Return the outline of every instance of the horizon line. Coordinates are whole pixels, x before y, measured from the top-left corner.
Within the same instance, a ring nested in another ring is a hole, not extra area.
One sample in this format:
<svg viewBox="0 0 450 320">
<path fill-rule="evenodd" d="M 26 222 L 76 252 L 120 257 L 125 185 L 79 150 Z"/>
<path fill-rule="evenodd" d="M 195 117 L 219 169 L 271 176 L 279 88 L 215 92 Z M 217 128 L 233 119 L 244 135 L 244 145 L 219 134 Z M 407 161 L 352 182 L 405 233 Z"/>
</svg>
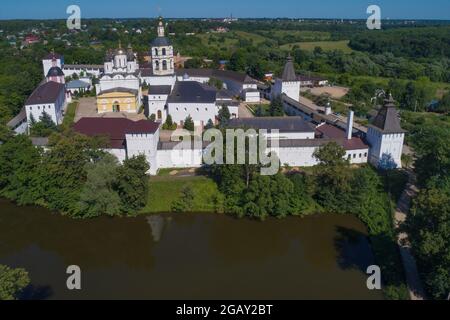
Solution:
<svg viewBox="0 0 450 320">
<path fill-rule="evenodd" d="M 327 17 L 233 17 L 233 19 L 244 20 L 250 20 L 254 19 L 263 20 L 261 19 L 270 20 L 297 20 L 301 19 L 310 20 L 342 20 L 346 21 L 351 20 L 357 20 L 366 21 L 368 18 L 343 18 L 333 17 L 335 18 Z M 0 21 L 50 21 L 67 20 L 68 17 L 63 17 L 59 18 L 0 18 Z M 388 17 L 380 20 L 385 21 L 409 21 L 413 20 L 420 21 L 450 21 L 450 18 L 390 18 Z M 145 19 L 154 20 L 158 19 L 160 17 L 85 17 L 81 19 L 88 19 L 117 20 L 126 20 L 137 19 L 141 20 Z M 207 19 L 229 19 L 232 17 L 226 16 L 221 17 L 162 17 L 166 20 L 171 20 L 188 19 L 192 20 Z"/>
</svg>

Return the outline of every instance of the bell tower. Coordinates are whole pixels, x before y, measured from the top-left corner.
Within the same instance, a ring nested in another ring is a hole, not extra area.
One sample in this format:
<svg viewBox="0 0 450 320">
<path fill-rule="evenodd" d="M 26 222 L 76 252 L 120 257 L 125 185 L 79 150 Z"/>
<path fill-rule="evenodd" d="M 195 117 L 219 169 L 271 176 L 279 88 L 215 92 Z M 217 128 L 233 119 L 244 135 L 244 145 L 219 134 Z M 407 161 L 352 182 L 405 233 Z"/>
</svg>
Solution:
<svg viewBox="0 0 450 320">
<path fill-rule="evenodd" d="M 163 21 L 160 16 L 158 24 L 157 31 L 158 36 L 154 40 L 151 45 L 151 54 L 152 60 L 153 74 L 162 76 L 174 74 L 174 60 L 173 47 L 169 39 L 165 35 L 165 30 Z"/>
</svg>

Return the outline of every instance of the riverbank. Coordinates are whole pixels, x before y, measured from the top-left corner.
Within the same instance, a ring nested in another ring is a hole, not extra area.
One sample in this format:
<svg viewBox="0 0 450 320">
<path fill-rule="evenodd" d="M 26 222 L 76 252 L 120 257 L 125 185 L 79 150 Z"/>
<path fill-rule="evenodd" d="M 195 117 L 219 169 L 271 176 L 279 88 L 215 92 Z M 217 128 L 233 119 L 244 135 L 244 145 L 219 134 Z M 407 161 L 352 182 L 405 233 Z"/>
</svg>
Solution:
<svg viewBox="0 0 450 320">
<path fill-rule="evenodd" d="M 388 204 L 389 209 L 380 214 L 364 215 L 347 214 L 351 216 L 355 216 L 367 226 L 371 245 L 377 265 L 381 267 L 383 280 L 383 293 L 387 299 L 409 300 L 409 296 L 400 257 L 400 253 L 396 244 L 396 234 L 393 223 L 394 210 L 406 184 L 407 178 L 402 171 L 395 171 L 386 176 L 381 176 L 385 194 L 385 200 Z M 193 198 L 192 205 L 189 212 L 223 212 L 222 200 L 223 196 L 218 189 L 217 185 L 211 178 L 204 176 L 198 176 L 192 171 L 185 170 L 178 172 L 174 171 L 163 171 L 159 176 L 150 178 L 150 194 L 147 206 L 143 209 L 141 213 L 149 213 L 172 212 L 172 205 L 183 197 L 183 191 L 186 187 L 192 192 Z M 324 215 L 329 215 L 323 210 L 317 211 Z"/>
</svg>

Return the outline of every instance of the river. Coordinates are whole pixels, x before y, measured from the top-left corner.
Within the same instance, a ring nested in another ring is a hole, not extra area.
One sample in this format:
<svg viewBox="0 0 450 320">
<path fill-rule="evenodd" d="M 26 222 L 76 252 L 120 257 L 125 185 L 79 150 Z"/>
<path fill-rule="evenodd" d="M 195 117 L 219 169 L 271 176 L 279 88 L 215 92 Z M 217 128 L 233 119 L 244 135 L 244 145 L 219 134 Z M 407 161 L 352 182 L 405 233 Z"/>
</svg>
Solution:
<svg viewBox="0 0 450 320">
<path fill-rule="evenodd" d="M 304 218 L 272 219 L 262 222 L 235 219 L 225 215 L 203 214 L 169 214 L 131 218 L 110 218 L 104 217 L 92 220 L 73 220 L 36 207 L 18 207 L 4 200 L 0 200 L 0 264 L 25 268 L 30 274 L 32 283 L 23 296 L 27 299 L 383 299 L 381 291 L 369 291 L 366 286 L 366 268 L 374 262 L 365 226 L 353 216 L 331 215 L 320 215 Z M 70 265 L 79 265 L 82 272 L 82 289 L 78 291 L 69 291 L 66 286 L 66 268 Z"/>
</svg>

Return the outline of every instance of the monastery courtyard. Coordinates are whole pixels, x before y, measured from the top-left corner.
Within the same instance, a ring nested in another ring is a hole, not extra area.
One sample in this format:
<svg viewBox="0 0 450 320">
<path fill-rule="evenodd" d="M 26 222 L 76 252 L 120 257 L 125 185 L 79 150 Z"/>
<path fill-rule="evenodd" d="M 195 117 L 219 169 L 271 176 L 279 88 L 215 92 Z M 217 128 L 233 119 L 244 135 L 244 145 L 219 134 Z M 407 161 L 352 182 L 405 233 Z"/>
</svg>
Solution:
<svg viewBox="0 0 450 320">
<path fill-rule="evenodd" d="M 96 101 L 96 97 L 91 97 L 87 98 L 79 98 L 79 104 L 76 111 L 74 122 L 78 122 L 81 118 L 126 118 L 135 121 L 146 120 L 144 113 L 136 114 L 129 113 L 123 112 L 118 112 L 104 113 L 98 114 L 97 110 Z"/>
</svg>

